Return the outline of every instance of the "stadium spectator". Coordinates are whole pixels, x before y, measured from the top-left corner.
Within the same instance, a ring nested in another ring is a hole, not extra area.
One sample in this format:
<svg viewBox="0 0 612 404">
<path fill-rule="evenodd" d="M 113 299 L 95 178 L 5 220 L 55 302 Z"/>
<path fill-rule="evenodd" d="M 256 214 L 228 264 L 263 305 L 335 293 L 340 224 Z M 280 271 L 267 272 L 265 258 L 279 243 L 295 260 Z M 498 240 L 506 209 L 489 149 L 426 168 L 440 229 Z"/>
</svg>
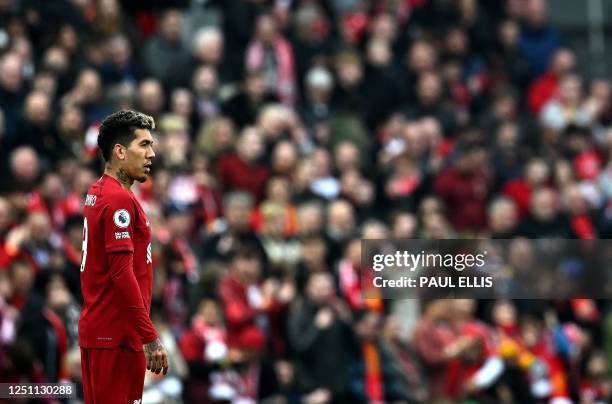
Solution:
<svg viewBox="0 0 612 404">
<path fill-rule="evenodd" d="M 177 86 L 184 85 L 190 74 L 190 54 L 188 50 L 184 45 L 181 35 L 182 14 L 179 10 L 173 9 L 165 11 L 160 21 L 159 32 L 157 35 L 149 39 L 145 46 L 143 54 L 143 63 L 148 74 L 165 84 L 166 90 L 171 89 Z"/>
<path fill-rule="evenodd" d="M 352 396 L 359 402 L 391 402 L 408 400 L 408 393 L 403 389 L 396 367 L 396 361 L 382 344 L 380 326 L 380 314 L 370 311 L 358 312 L 358 316 L 355 320 L 355 332 L 357 339 L 357 347 L 349 373 L 351 378 L 350 383 Z"/>
<path fill-rule="evenodd" d="M 347 397 L 348 369 L 350 363 L 351 349 L 348 345 L 350 332 L 350 313 L 347 307 L 335 296 L 331 274 L 324 272 L 317 272 L 310 275 L 307 282 L 304 295 L 291 310 L 288 320 L 290 346 L 296 357 L 296 375 L 300 391 L 312 399 L 321 396 L 318 401 L 340 402 Z"/>
</svg>

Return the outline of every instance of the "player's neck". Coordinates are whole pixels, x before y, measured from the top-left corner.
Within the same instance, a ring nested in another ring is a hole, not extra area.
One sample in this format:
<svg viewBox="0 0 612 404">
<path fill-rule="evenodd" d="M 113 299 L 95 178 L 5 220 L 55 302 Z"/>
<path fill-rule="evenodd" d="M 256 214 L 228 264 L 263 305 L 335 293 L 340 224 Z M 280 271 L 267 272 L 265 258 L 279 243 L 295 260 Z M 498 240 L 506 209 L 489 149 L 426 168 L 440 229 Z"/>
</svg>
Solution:
<svg viewBox="0 0 612 404">
<path fill-rule="evenodd" d="M 121 168 L 111 166 L 107 164 L 105 168 L 105 174 L 109 175 L 118 181 L 126 190 L 131 191 L 131 187 L 134 181 L 133 179 L 129 177 L 125 171 Z"/>
</svg>

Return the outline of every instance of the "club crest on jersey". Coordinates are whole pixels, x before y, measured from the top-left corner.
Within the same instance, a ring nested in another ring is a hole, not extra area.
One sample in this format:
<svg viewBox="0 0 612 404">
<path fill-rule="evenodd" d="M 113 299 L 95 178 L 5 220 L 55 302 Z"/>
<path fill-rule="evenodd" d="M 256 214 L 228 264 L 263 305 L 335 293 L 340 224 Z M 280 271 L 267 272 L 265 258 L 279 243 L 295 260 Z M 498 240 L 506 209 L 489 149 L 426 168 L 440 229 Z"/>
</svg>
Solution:
<svg viewBox="0 0 612 404">
<path fill-rule="evenodd" d="M 131 220 L 130 215 L 128 211 L 124 209 L 119 209 L 115 211 L 113 216 L 113 220 L 116 226 L 122 228 L 127 228 L 129 225 Z"/>
</svg>

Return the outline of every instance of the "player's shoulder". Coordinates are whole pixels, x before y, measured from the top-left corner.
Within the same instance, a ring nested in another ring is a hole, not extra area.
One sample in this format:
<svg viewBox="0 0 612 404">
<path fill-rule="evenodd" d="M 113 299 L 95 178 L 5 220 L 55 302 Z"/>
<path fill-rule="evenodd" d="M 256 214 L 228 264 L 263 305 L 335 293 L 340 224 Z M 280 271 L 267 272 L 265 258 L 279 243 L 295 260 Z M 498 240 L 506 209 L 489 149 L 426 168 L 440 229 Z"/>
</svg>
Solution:
<svg viewBox="0 0 612 404">
<path fill-rule="evenodd" d="M 112 177 L 107 175 L 103 175 L 98 182 L 100 191 L 104 196 L 112 197 L 116 197 L 129 196 L 130 192 L 123 187 L 116 179 Z"/>
<path fill-rule="evenodd" d="M 134 207 L 133 197 L 131 193 L 120 185 L 114 178 L 105 175 L 100 182 L 100 190 L 99 188 L 100 202 L 102 206 L 112 209 L 117 209 L 122 208 L 131 211 Z"/>
<path fill-rule="evenodd" d="M 104 221 L 108 223 L 112 221 L 119 229 L 127 229 L 134 220 L 137 214 L 135 204 L 130 194 L 126 189 L 123 193 L 120 189 L 114 192 L 105 194 L 102 200 L 102 207 L 101 215 Z"/>
<path fill-rule="evenodd" d="M 104 193 L 103 201 L 104 205 L 112 208 L 117 207 L 123 207 L 131 209 L 135 208 L 134 207 L 134 201 L 132 196 L 130 192 L 126 190 L 114 190 L 105 194 Z"/>
</svg>

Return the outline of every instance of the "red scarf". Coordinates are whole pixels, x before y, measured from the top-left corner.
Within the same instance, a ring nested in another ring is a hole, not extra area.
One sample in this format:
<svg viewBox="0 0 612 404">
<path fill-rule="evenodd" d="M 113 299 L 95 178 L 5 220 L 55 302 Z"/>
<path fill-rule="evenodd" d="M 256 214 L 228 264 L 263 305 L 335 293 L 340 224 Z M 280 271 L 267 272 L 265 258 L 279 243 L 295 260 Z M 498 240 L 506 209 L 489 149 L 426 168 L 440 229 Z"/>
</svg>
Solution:
<svg viewBox="0 0 612 404">
<path fill-rule="evenodd" d="M 275 54 L 277 62 L 277 95 L 283 104 L 291 107 L 295 104 L 297 96 L 295 85 L 295 65 L 293 56 L 291 46 L 284 38 L 278 35 L 273 44 Z M 248 70 L 256 70 L 263 67 L 264 59 L 264 49 L 261 42 L 256 41 L 251 43 L 246 54 L 246 66 Z"/>
<path fill-rule="evenodd" d="M 58 315 L 46 306 L 43 310 L 43 315 L 55 332 L 58 342 L 58 350 L 59 354 L 58 367 L 58 380 L 64 380 L 68 378 L 68 374 L 64 364 L 64 358 L 67 351 L 68 343 L 68 336 L 64 324 Z"/>
<path fill-rule="evenodd" d="M 176 252 L 180 255 L 183 266 L 184 266 L 185 272 L 190 279 L 198 279 L 199 277 L 197 270 L 198 263 L 194 253 L 186 240 L 182 238 L 178 238 L 173 241 L 173 246 Z"/>
<path fill-rule="evenodd" d="M 71 245 L 69 241 L 66 239 L 64 239 L 63 244 L 63 250 L 67 259 L 71 264 L 76 266 L 80 266 L 81 262 L 81 256 L 82 252 L 78 249 Z"/>
<path fill-rule="evenodd" d="M 597 233 L 593 224 L 590 218 L 587 214 L 582 214 L 580 215 L 574 215 L 571 219 L 571 226 L 573 230 L 578 236 L 581 240 L 592 240 L 597 238 Z"/>
</svg>

